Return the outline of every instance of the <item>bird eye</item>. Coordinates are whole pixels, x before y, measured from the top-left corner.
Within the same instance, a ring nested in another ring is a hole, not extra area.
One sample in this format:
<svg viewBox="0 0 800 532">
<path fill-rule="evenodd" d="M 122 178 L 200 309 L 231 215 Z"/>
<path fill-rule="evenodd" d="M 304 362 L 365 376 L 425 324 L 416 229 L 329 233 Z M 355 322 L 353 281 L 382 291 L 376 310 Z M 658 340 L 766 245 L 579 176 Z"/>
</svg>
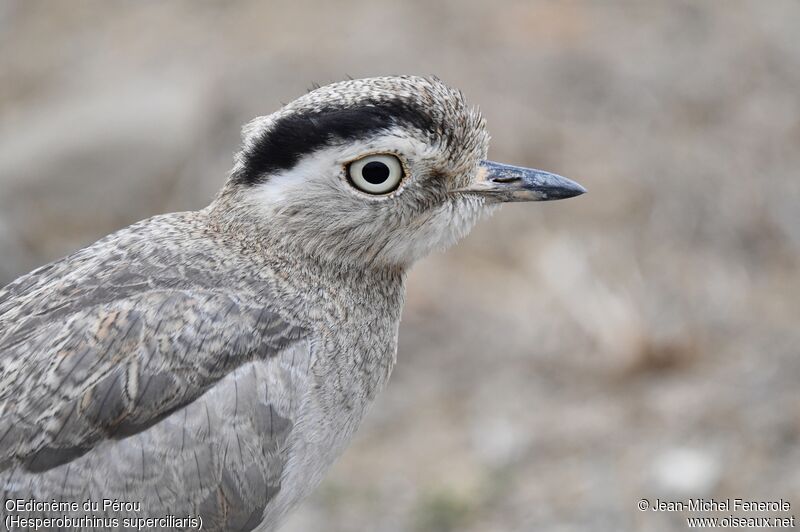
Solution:
<svg viewBox="0 0 800 532">
<path fill-rule="evenodd" d="M 368 156 L 353 162 L 347 167 L 348 176 L 352 184 L 359 189 L 370 194 L 384 194 L 395 190 L 404 176 L 403 168 L 398 158 L 392 155 L 381 154 Z"/>
</svg>

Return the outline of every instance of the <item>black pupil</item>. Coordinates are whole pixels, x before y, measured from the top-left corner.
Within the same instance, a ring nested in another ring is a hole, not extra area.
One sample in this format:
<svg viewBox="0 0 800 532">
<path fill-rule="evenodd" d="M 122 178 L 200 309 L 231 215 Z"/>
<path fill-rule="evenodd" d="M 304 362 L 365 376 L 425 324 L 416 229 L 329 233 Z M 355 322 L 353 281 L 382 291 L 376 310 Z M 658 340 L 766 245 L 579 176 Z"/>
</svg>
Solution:
<svg viewBox="0 0 800 532">
<path fill-rule="evenodd" d="M 368 182 L 375 185 L 381 184 L 389 178 L 390 170 L 388 166 L 384 163 L 375 161 L 370 161 L 362 169 L 362 177 Z"/>
</svg>

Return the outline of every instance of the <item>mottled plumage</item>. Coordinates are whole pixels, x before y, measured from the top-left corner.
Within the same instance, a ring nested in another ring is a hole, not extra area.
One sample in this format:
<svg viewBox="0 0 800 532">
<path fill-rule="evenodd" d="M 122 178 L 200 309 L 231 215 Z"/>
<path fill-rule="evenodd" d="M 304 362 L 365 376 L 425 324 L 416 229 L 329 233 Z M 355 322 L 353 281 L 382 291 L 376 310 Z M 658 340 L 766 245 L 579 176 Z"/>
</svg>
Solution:
<svg viewBox="0 0 800 532">
<path fill-rule="evenodd" d="M 72 511 L 73 516 L 145 517 L 200 516 L 205 530 L 273 530 L 283 515 L 314 488 L 357 428 L 367 406 L 385 384 L 394 365 L 405 272 L 415 260 L 462 237 L 496 201 L 564 197 L 582 192 L 579 186 L 555 176 L 519 169 L 519 177 L 494 180 L 484 159 L 488 141 L 481 116 L 466 106 L 461 95 L 434 79 L 403 77 L 348 81 L 315 90 L 277 112 L 249 123 L 231 176 L 216 200 L 202 211 L 162 215 L 139 222 L 65 258 L 23 276 L 0 291 L 0 487 L 5 499 L 82 501 L 109 499 L 140 503 L 140 510 Z M 396 189 L 378 196 L 356 189 L 348 175 L 351 161 L 374 153 L 388 154 L 402 163 L 405 176 Z M 0 508 L 0 515 L 60 515 L 66 512 L 19 512 Z"/>
</svg>

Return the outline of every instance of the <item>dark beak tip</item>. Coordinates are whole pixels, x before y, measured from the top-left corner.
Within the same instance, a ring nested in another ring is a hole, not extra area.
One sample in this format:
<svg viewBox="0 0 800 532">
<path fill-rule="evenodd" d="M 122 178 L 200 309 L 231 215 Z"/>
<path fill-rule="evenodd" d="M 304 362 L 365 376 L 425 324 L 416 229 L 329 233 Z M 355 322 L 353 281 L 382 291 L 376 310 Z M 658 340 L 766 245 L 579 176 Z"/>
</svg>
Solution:
<svg viewBox="0 0 800 532">
<path fill-rule="evenodd" d="M 575 183 L 575 187 L 574 189 L 568 197 L 574 197 L 582 195 L 587 193 L 588 191 L 585 187 L 577 183 Z"/>
<path fill-rule="evenodd" d="M 560 178 L 558 185 L 552 187 L 547 191 L 550 199 L 566 199 L 576 197 L 587 193 L 587 189 L 578 183 L 574 181 L 564 178 Z"/>
</svg>

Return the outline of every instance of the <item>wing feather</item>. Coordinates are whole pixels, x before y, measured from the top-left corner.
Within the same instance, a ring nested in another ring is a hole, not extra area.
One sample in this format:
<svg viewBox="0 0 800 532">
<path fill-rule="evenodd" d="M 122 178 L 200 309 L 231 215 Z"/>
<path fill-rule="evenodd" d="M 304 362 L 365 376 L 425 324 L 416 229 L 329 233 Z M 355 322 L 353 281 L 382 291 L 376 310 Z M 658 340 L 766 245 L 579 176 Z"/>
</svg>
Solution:
<svg viewBox="0 0 800 532">
<path fill-rule="evenodd" d="M 0 291 L 0 471 L 16 463 L 33 472 L 45 471 L 84 455 L 102 440 L 125 438 L 145 430 L 177 410 L 195 401 L 219 380 L 247 362 L 270 357 L 307 334 L 304 328 L 287 317 L 267 285 L 249 272 L 246 266 L 226 258 L 205 238 L 176 240 L 168 230 L 162 242 L 153 242 L 135 225 L 80 252 L 28 274 Z"/>
</svg>

